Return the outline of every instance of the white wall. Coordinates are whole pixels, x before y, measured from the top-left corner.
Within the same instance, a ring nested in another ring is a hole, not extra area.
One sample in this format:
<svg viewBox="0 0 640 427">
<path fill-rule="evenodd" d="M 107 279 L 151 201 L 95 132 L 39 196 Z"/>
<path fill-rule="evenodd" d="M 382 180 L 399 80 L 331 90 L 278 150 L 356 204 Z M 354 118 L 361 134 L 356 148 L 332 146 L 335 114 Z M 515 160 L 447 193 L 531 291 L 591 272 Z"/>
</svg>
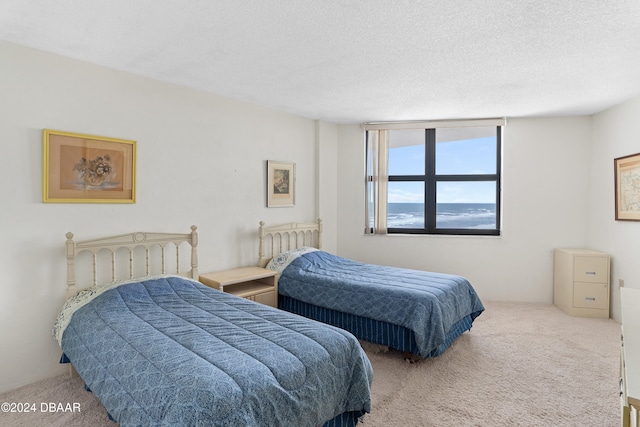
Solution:
<svg viewBox="0 0 640 427">
<path fill-rule="evenodd" d="M 337 233 L 338 199 L 336 196 L 336 191 L 338 186 L 337 153 L 337 135 L 338 127 L 334 124 L 323 122 L 316 122 L 318 154 L 317 152 L 318 165 L 317 188 L 319 202 L 319 209 L 317 217 L 322 219 L 323 223 L 323 249 L 329 252 L 337 253 Z M 302 218 L 299 220 L 306 220 Z"/>
<path fill-rule="evenodd" d="M 611 307 L 612 317 L 616 320 L 621 321 L 620 310 L 619 279 L 623 279 L 626 287 L 640 288 L 640 223 L 633 221 L 615 221 L 614 168 L 614 158 L 640 153 L 640 97 L 635 97 L 629 101 L 594 116 L 593 124 L 590 191 L 589 207 L 590 215 L 589 234 L 591 246 L 611 254 L 611 278 L 612 284 Z"/>
<path fill-rule="evenodd" d="M 591 127 L 591 117 L 536 119 L 510 119 L 504 129 L 503 148 L 503 190 L 502 237 L 422 236 L 363 236 L 364 170 L 363 132 L 359 126 L 339 126 L 339 204 L 338 245 L 341 255 L 368 262 L 464 275 L 470 280 L 483 300 L 543 302 L 551 304 L 553 297 L 553 248 L 561 246 L 581 247 L 588 243 L 589 203 L 589 178 Z"/>
<path fill-rule="evenodd" d="M 50 334 L 57 312 L 63 303 L 66 283 L 64 249 L 65 233 L 72 230 L 80 240 L 135 231 L 188 232 L 192 223 L 199 227 L 200 272 L 255 264 L 258 256 L 257 227 L 261 219 L 270 224 L 313 219 L 321 212 L 327 221 L 335 223 L 335 202 L 329 202 L 327 210 L 322 210 L 318 197 L 317 178 L 332 172 L 319 168 L 318 153 L 329 156 L 335 149 L 336 130 L 334 126 L 127 74 L 2 42 L 0 46 L 0 132 L 3 151 L 0 157 L 1 198 L 0 228 L 2 239 L 0 262 L 3 274 L 0 290 L 0 338 L 4 360 L 0 367 L 0 392 L 63 372 L 64 368 L 58 364 L 60 350 Z M 44 128 L 137 140 L 137 203 L 129 205 L 99 204 L 42 204 L 42 132 Z M 297 168 L 297 193 L 295 208 L 266 208 L 266 159 L 295 161 Z M 330 194 L 332 182 L 324 180 L 322 194 Z M 327 149 L 317 147 L 318 134 Z"/>
</svg>

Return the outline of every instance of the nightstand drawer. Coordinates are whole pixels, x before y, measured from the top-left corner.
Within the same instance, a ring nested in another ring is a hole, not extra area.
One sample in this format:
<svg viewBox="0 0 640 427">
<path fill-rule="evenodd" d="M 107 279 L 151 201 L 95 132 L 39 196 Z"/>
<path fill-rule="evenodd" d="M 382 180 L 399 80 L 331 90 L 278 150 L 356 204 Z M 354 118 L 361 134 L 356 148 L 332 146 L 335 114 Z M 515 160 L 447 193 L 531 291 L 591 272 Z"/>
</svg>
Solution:
<svg viewBox="0 0 640 427">
<path fill-rule="evenodd" d="M 609 279 L 608 257 L 584 256 L 574 256 L 574 270 L 573 279 L 578 282 L 608 283 Z"/>
<path fill-rule="evenodd" d="M 575 307 L 582 308 L 607 309 L 609 304 L 608 295 L 608 285 L 605 283 L 596 283 L 574 282 L 573 305 Z"/>
<path fill-rule="evenodd" d="M 251 299 L 256 302 L 266 305 L 277 307 L 277 296 L 275 292 L 276 291 L 268 291 L 270 292 L 265 292 L 254 295 Z"/>
</svg>

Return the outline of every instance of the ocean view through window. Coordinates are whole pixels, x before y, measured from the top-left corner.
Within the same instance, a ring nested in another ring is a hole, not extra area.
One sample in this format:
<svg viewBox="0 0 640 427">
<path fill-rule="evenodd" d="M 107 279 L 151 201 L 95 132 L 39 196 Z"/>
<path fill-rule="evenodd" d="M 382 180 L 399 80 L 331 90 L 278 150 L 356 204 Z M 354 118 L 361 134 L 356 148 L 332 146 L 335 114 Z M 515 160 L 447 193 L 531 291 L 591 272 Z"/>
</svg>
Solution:
<svg viewBox="0 0 640 427">
<path fill-rule="evenodd" d="M 500 214 L 501 126 L 468 126 L 414 128 L 366 129 L 367 153 L 367 233 L 374 234 L 398 233 L 403 234 L 437 234 L 500 235 Z"/>
<path fill-rule="evenodd" d="M 436 223 L 441 228 L 466 229 L 491 229 L 496 227 L 496 207 L 495 203 L 438 203 L 436 206 Z M 424 204 L 420 203 L 389 203 L 387 211 L 387 228 L 424 228 Z"/>
</svg>

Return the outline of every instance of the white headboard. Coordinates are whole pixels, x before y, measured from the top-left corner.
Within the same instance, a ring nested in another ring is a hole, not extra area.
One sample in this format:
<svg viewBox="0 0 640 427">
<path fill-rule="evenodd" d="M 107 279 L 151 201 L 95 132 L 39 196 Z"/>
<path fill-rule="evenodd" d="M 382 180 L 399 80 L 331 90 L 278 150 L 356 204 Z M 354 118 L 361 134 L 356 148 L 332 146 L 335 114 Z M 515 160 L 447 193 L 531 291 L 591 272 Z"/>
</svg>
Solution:
<svg viewBox="0 0 640 427">
<path fill-rule="evenodd" d="M 264 268 L 273 257 L 283 252 L 305 246 L 320 249 L 322 248 L 322 220 L 318 219 L 316 223 L 289 223 L 268 227 L 266 227 L 264 221 L 260 221 L 259 234 L 259 266 Z"/>
<path fill-rule="evenodd" d="M 104 264 L 109 264 L 111 281 L 116 281 L 119 277 L 116 273 L 116 252 L 124 247 L 129 253 L 128 279 L 134 279 L 134 260 L 139 259 L 135 255 L 135 249 L 140 247 L 144 248 L 144 253 L 145 277 L 151 275 L 152 261 L 155 267 L 158 262 L 161 274 L 174 274 L 196 279 L 198 278 L 197 237 L 197 227 L 193 225 L 190 233 L 166 233 L 138 232 L 78 242 L 73 241 L 74 234 L 70 232 L 66 233 L 67 283 L 67 298 L 77 293 L 76 280 L 76 255 L 87 250 L 93 254 L 92 279 L 92 286 L 98 285 L 98 252 L 104 249 L 111 252 L 111 261 Z M 180 264 L 180 245 L 185 242 L 191 246 L 190 268 L 186 271 L 182 270 Z M 175 245 L 175 269 L 171 267 L 168 273 L 167 270 L 165 249 L 169 243 Z M 160 247 L 159 259 L 150 257 L 150 249 L 156 245 Z"/>
</svg>

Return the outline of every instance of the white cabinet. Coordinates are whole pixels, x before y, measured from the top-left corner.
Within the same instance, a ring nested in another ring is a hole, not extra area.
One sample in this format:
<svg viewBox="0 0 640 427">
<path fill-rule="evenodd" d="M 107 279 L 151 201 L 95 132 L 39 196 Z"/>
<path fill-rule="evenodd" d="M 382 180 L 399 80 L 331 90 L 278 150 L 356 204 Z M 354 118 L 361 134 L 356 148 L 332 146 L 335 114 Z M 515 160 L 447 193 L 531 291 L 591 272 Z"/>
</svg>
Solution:
<svg viewBox="0 0 640 427">
<path fill-rule="evenodd" d="M 640 396 L 640 313 L 637 308 L 640 307 L 640 290 L 628 288 L 620 288 L 621 309 L 622 319 L 622 341 L 620 371 L 620 391 L 622 422 L 622 427 L 629 427 L 638 426 L 639 422 Z"/>
<path fill-rule="evenodd" d="M 560 248 L 554 250 L 554 304 L 567 313 L 573 316 L 605 318 L 609 318 L 610 274 L 610 258 L 608 254 L 588 249 Z"/>
</svg>

